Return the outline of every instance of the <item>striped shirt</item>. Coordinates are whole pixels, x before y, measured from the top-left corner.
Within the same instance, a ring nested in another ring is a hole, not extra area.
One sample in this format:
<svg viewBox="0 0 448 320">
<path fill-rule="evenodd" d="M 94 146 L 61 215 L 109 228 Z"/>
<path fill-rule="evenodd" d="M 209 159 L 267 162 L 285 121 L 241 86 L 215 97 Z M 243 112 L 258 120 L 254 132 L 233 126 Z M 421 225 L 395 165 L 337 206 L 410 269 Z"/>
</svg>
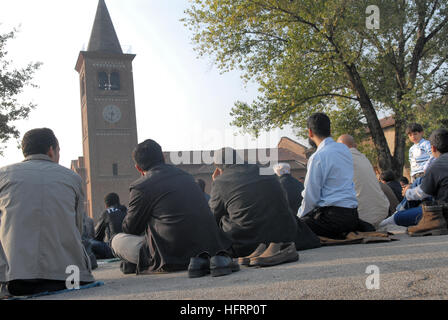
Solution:
<svg viewBox="0 0 448 320">
<path fill-rule="evenodd" d="M 431 146 L 429 141 L 422 138 L 418 143 L 413 145 L 409 150 L 409 157 L 411 172 L 411 177 L 417 174 L 425 172 L 425 166 L 430 159 L 432 154 L 431 151 Z"/>
</svg>

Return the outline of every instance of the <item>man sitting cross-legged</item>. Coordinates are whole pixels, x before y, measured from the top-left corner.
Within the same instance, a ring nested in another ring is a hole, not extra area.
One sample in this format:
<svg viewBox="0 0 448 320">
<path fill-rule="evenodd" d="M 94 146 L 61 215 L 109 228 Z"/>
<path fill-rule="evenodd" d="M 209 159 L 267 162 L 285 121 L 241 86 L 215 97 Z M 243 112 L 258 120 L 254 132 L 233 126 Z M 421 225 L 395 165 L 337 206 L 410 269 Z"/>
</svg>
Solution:
<svg viewBox="0 0 448 320">
<path fill-rule="evenodd" d="M 115 236 L 112 240 L 112 248 L 116 256 L 132 264 L 137 264 L 137 274 L 187 270 L 191 258 L 206 252 L 212 256 L 231 247 L 231 242 L 219 229 L 215 222 L 202 192 L 192 176 L 184 171 L 166 163 L 160 145 L 152 140 L 146 140 L 138 145 L 133 153 L 136 169 L 143 175 L 130 186 L 130 199 L 127 214 L 123 222 L 123 232 Z"/>
<path fill-rule="evenodd" d="M 214 161 L 216 169 L 213 175 L 213 182 L 211 192 L 210 207 L 220 228 L 230 237 L 233 243 L 232 248 L 236 257 L 245 257 L 250 255 L 254 258 L 253 263 L 249 261 L 239 263 L 244 264 L 255 264 L 259 262 L 263 264 L 275 264 L 297 260 L 298 256 L 294 242 L 297 234 L 297 225 L 292 213 L 289 208 L 285 194 L 280 183 L 275 175 L 261 175 L 259 166 L 255 164 L 246 164 L 233 148 L 225 148 L 215 152 Z M 255 260 L 254 251 L 261 256 Z M 265 258 L 261 255 L 266 248 Z"/>
<path fill-rule="evenodd" d="M 126 211 L 121 208 L 123 207 L 120 203 L 119 195 L 115 193 L 108 193 L 104 199 L 106 210 L 102 214 L 95 229 L 95 235 L 94 239 L 90 240 L 92 246 L 92 250 L 97 259 L 108 259 L 115 258 L 110 247 L 110 242 L 116 234 L 123 232 L 122 227 L 123 220 L 126 215 Z"/>
<path fill-rule="evenodd" d="M 358 213 L 360 218 L 376 227 L 377 227 L 380 222 L 388 216 L 389 210 L 389 201 L 380 186 L 376 177 L 375 172 L 370 162 L 365 155 L 358 151 L 354 138 L 348 134 L 344 134 L 338 138 L 337 142 L 345 144 L 349 149 L 353 157 L 354 173 L 354 180 L 356 195 L 358 202 Z"/>
<path fill-rule="evenodd" d="M 316 152 L 310 157 L 305 182 L 305 188 L 302 194 L 303 200 L 298 215 L 318 236 L 334 239 L 344 239 L 346 234 L 352 231 L 374 231 L 374 227 L 365 222 L 361 225 L 358 216 L 357 208 L 358 204 L 353 179 L 354 172 L 352 156 L 348 147 L 343 144 L 335 142 L 331 137 L 331 126 L 330 119 L 324 113 L 314 113 L 308 120 L 308 127 L 309 141 L 312 146 L 317 148 Z"/>
<path fill-rule="evenodd" d="M 70 274 L 67 270 L 79 270 L 79 284 L 93 282 L 90 260 L 82 244 L 81 235 L 83 228 L 84 197 L 81 177 L 72 171 L 59 165 L 59 144 L 52 130 L 45 128 L 28 131 L 22 141 L 22 150 L 25 158 L 23 162 L 0 168 L 0 283 L 6 284 L 9 293 L 13 295 L 30 295 L 42 292 L 66 289 L 66 281 Z"/>
</svg>

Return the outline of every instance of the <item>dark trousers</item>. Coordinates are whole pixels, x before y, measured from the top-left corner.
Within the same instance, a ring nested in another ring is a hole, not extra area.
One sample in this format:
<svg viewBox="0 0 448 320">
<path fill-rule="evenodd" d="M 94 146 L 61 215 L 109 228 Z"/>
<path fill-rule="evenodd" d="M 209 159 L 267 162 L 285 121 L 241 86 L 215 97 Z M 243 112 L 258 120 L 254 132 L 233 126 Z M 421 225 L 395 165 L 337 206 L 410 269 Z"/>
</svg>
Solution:
<svg viewBox="0 0 448 320">
<path fill-rule="evenodd" d="M 347 233 L 354 231 L 360 231 L 360 221 L 358 215 L 357 208 L 352 209 L 350 208 L 337 207 L 331 206 L 333 207 L 322 207 L 316 208 L 311 212 L 301 219 L 316 235 L 334 239 L 345 239 Z"/>
<path fill-rule="evenodd" d="M 11 295 L 18 296 L 23 296 L 32 295 L 45 292 L 52 292 L 67 289 L 65 281 L 61 280 L 32 279 L 28 280 L 13 280 L 7 283 L 7 287 L 8 291 Z M 80 285 L 85 285 L 91 282 L 80 282 Z"/>
<path fill-rule="evenodd" d="M 114 258 L 114 255 L 111 248 L 108 243 L 91 239 L 90 242 L 92 251 L 97 259 L 110 259 Z"/>
</svg>

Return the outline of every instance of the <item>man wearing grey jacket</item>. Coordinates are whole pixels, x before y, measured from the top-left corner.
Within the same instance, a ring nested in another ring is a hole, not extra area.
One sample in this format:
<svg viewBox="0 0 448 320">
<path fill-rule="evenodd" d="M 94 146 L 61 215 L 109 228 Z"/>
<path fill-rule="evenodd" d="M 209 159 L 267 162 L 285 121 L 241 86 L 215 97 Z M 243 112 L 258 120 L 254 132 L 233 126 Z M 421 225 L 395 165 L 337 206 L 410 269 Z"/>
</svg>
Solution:
<svg viewBox="0 0 448 320">
<path fill-rule="evenodd" d="M 25 158 L 23 162 L 0 168 L 0 282 L 13 295 L 28 295 L 48 291 L 65 290 L 67 278 L 75 274 L 72 270 L 79 271 L 79 283 L 73 285 L 94 282 L 90 261 L 81 241 L 83 225 L 83 205 L 84 197 L 81 178 L 74 172 L 59 165 L 59 143 L 51 129 L 43 128 L 27 131 L 22 142 L 22 150 Z"/>
</svg>

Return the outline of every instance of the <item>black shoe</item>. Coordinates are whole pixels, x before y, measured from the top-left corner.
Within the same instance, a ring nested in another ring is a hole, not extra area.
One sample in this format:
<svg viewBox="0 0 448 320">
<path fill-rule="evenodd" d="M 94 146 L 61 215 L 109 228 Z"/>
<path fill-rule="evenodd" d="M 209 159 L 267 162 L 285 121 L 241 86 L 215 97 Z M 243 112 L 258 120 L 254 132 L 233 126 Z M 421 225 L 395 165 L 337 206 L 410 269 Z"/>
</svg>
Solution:
<svg viewBox="0 0 448 320">
<path fill-rule="evenodd" d="M 135 274 L 136 272 L 137 267 L 136 264 L 130 263 L 131 262 L 121 261 L 120 268 L 123 274 Z"/>
<path fill-rule="evenodd" d="M 204 276 L 210 273 L 210 257 L 209 253 L 206 252 L 202 252 L 202 253 L 190 259 L 190 263 L 188 267 L 188 274 L 189 278 L 195 278 Z"/>
<path fill-rule="evenodd" d="M 210 268 L 211 274 L 213 277 L 224 276 L 240 270 L 240 268 L 239 264 L 232 259 L 227 252 L 223 251 L 220 251 L 214 256 L 210 259 Z"/>
</svg>

